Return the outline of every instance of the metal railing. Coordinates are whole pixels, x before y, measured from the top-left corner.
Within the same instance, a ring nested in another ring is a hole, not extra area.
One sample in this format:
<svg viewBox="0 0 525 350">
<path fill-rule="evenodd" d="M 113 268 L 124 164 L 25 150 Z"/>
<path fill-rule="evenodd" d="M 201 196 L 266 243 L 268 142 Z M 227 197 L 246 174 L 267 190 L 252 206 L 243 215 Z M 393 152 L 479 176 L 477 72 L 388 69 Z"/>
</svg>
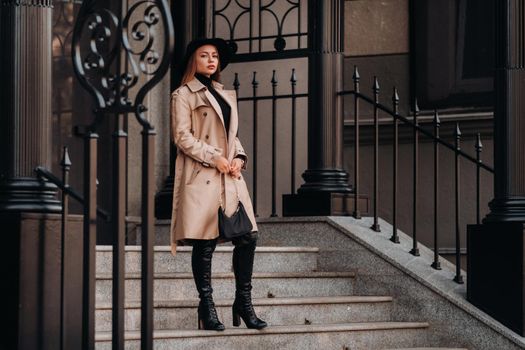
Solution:
<svg viewBox="0 0 525 350">
<path fill-rule="evenodd" d="M 155 85 L 159 83 L 168 70 L 171 62 L 174 40 L 174 31 L 170 9 L 167 0 L 140 0 L 125 8 L 121 2 L 111 3 L 98 0 L 84 0 L 80 8 L 73 32 L 71 57 L 75 74 L 80 84 L 94 98 L 94 117 L 84 136 L 84 194 L 83 273 L 82 350 L 91 350 L 95 349 L 95 309 L 96 207 L 97 191 L 96 187 L 98 135 L 96 131 L 102 119 L 111 118 L 115 129 L 112 135 L 113 158 L 112 171 L 112 216 L 111 227 L 113 235 L 112 290 L 112 350 L 124 350 L 125 344 L 124 328 L 125 248 L 125 223 L 126 143 L 128 135 L 123 129 L 124 122 L 132 113 L 141 127 L 142 145 L 141 223 L 142 240 L 141 263 L 141 326 L 140 349 L 153 350 L 153 290 L 154 201 L 154 180 L 155 130 L 146 114 L 145 97 Z"/>
<path fill-rule="evenodd" d="M 34 169 L 35 173 L 40 177 L 48 180 L 58 186 L 61 190 L 61 203 L 62 207 L 61 218 L 61 234 L 60 239 L 61 243 L 60 270 L 60 318 L 60 341 L 59 339 L 60 349 L 64 349 L 65 335 L 64 336 L 65 326 L 65 264 L 66 238 L 69 210 L 69 195 L 78 201 L 83 205 L 85 200 L 69 186 L 69 173 L 71 164 L 68 152 L 66 147 L 64 147 L 64 153 L 60 165 L 62 168 L 62 180 L 61 180 L 49 171 L 41 166 Z M 98 209 L 96 213 L 108 221 L 109 215 L 105 211 Z"/>
<path fill-rule="evenodd" d="M 420 135 L 429 138 L 433 143 L 433 190 L 434 194 L 433 207 L 434 221 L 433 230 L 434 260 L 431 266 L 435 269 L 441 269 L 439 258 L 439 224 L 438 220 L 439 196 L 439 155 L 440 147 L 454 153 L 454 160 L 455 251 L 456 261 L 456 274 L 453 281 L 462 284 L 464 279 L 461 273 L 461 238 L 460 216 L 461 202 L 460 191 L 461 159 L 473 164 L 476 168 L 476 222 L 480 224 L 480 179 L 482 170 L 494 174 L 493 168 L 483 163 L 481 157 L 482 147 L 480 133 L 477 134 L 475 147 L 476 157 L 473 157 L 461 149 L 461 134 L 459 123 L 456 123 L 454 134 L 454 145 L 447 142 L 440 136 L 440 122 L 438 110 L 434 111 L 433 132 L 429 132 L 420 126 L 418 119 L 420 113 L 416 99 L 412 106 L 412 118 L 402 116 L 399 112 L 399 103 L 400 99 L 396 88 L 394 87 L 391 99 L 392 107 L 387 107 L 379 102 L 380 87 L 376 76 L 372 87 L 373 99 L 360 92 L 360 76 L 357 68 L 355 65 L 353 76 L 353 90 L 339 92 L 339 96 L 348 95 L 353 96 L 354 106 L 353 116 L 354 128 L 354 209 L 353 217 L 360 218 L 357 199 L 360 189 L 359 177 L 360 169 L 360 147 L 359 136 L 360 114 L 360 100 L 373 107 L 374 146 L 373 177 L 373 206 L 374 222 L 371 228 L 376 231 L 380 231 L 378 220 L 378 206 L 379 196 L 378 192 L 379 178 L 379 113 L 392 117 L 393 135 L 392 151 L 393 155 L 392 173 L 393 185 L 392 219 L 393 233 L 390 241 L 399 244 L 398 227 L 399 135 L 399 127 L 400 123 L 412 129 L 413 155 L 412 167 L 412 203 L 413 207 L 412 218 L 412 231 L 413 245 L 410 253 L 415 256 L 419 256 L 417 233 L 419 177 L 419 151 Z"/>
<path fill-rule="evenodd" d="M 297 99 L 309 97 L 307 93 L 297 93 L 296 88 L 298 80 L 294 69 L 293 68 L 290 77 L 290 94 L 277 94 L 278 81 L 276 75 L 276 71 L 273 70 L 271 81 L 272 92 L 271 95 L 258 96 L 259 83 L 257 79 L 257 72 L 253 72 L 251 84 L 252 92 L 252 96 L 242 97 L 237 98 L 238 102 L 251 102 L 252 106 L 253 126 L 253 135 L 252 144 L 254 156 L 252 166 L 253 171 L 252 188 L 253 207 L 256 215 L 257 215 L 258 180 L 257 175 L 258 164 L 257 160 L 258 150 L 259 131 L 257 125 L 260 117 L 258 108 L 261 101 L 271 101 L 271 116 L 267 118 L 271 120 L 272 129 L 271 142 L 271 162 L 272 166 L 271 177 L 271 216 L 276 218 L 277 214 L 276 204 L 277 202 L 277 167 L 276 163 L 277 157 L 277 121 L 278 123 L 277 102 L 280 100 L 291 99 L 290 114 L 280 112 L 278 116 L 290 116 L 291 130 L 291 135 L 290 139 L 291 145 L 291 174 L 290 185 L 292 194 L 296 192 L 296 185 L 295 181 L 296 171 L 296 166 L 297 120 Z M 233 86 L 238 95 L 241 86 L 238 77 L 238 73 L 235 73 Z"/>
<path fill-rule="evenodd" d="M 71 197 L 83 206 L 84 206 L 85 202 L 83 196 L 69 186 L 69 184 L 65 178 L 64 170 L 66 171 L 65 166 L 68 172 L 72 164 L 71 163 L 68 152 L 66 147 L 64 147 L 64 151 L 62 159 L 60 166 L 62 167 L 63 175 L 62 180 L 60 179 L 51 172 L 45 168 L 40 166 L 36 167 L 34 171 L 38 176 L 46 179 L 54 184 L 66 195 Z M 103 209 L 96 207 L 97 215 L 107 222 L 111 222 L 111 214 L 107 211 Z"/>
</svg>

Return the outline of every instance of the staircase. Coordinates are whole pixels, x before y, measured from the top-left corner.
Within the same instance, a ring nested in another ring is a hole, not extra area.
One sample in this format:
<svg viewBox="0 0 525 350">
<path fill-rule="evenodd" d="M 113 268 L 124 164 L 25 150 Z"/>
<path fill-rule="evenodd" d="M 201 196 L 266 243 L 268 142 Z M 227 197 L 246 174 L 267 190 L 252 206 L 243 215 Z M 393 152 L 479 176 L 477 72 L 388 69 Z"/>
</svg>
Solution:
<svg viewBox="0 0 525 350">
<path fill-rule="evenodd" d="M 231 307 L 235 291 L 231 260 L 233 247 L 228 244 L 217 246 L 212 263 L 214 296 L 219 317 L 226 327 L 224 332 L 197 330 L 197 294 L 191 272 L 191 247 L 178 247 L 177 257 L 173 257 L 168 246 L 155 246 L 155 290 L 154 335 L 155 349 L 349 349 L 353 350 L 390 349 L 436 349 L 467 348 L 465 340 L 449 337 L 422 315 L 399 311 L 407 308 L 396 296 L 386 293 L 376 293 L 362 287 L 369 283 L 371 274 L 364 266 L 370 263 L 369 270 L 384 269 L 355 249 L 348 251 L 349 238 L 331 229 L 317 230 L 318 224 L 292 223 L 288 225 L 261 222 L 259 243 L 256 251 L 253 281 L 253 302 L 258 316 L 268 322 L 269 326 L 262 330 L 250 330 L 241 322 L 240 328 L 232 327 Z M 111 349 L 111 247 L 97 246 L 96 324 L 96 350 Z M 128 246 L 126 252 L 126 349 L 140 349 L 140 246 Z M 157 227 L 157 235 L 165 235 L 168 225 Z M 322 239 L 317 242 L 311 238 L 313 234 Z"/>
</svg>

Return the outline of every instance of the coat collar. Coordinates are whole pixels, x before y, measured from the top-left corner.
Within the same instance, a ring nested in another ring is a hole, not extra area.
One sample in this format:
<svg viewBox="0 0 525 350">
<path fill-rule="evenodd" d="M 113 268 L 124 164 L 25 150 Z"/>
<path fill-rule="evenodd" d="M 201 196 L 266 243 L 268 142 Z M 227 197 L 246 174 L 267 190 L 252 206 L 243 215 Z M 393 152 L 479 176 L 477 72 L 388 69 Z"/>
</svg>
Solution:
<svg viewBox="0 0 525 350">
<path fill-rule="evenodd" d="M 228 147 L 225 154 L 229 160 L 233 159 L 234 151 L 234 144 L 238 126 L 238 120 L 236 98 L 234 97 L 230 97 L 229 90 L 224 90 L 223 85 L 215 81 L 212 82 L 212 83 L 218 94 L 223 97 L 225 101 L 231 106 L 230 130 L 224 130 L 228 136 Z M 223 126 L 225 126 L 221 108 L 215 99 L 205 85 L 201 83 L 195 76 L 193 79 L 186 84 L 193 93 L 204 89 L 204 94 L 213 108 L 216 112 Z"/>
<path fill-rule="evenodd" d="M 195 92 L 203 89 L 207 87 L 199 81 L 195 76 L 191 81 L 187 82 L 186 84 L 191 91 Z M 220 83 L 215 81 L 212 81 L 214 88 L 218 90 L 222 90 L 224 85 Z"/>
</svg>

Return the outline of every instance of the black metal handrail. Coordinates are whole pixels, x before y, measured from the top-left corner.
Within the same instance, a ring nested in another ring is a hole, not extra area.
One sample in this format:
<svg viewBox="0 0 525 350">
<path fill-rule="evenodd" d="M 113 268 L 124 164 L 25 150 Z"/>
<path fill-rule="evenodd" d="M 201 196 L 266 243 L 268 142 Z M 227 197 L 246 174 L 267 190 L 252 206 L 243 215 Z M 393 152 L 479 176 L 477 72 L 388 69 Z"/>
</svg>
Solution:
<svg viewBox="0 0 525 350">
<path fill-rule="evenodd" d="M 434 145 L 434 260 L 431 266 L 435 269 L 441 269 L 438 252 L 439 248 L 438 235 L 439 179 L 438 175 L 439 163 L 439 145 L 454 153 L 455 215 L 456 274 L 453 280 L 458 283 L 464 283 L 461 273 L 460 206 L 460 160 L 465 159 L 476 166 L 476 222 L 480 223 L 480 184 L 481 168 L 493 175 L 494 169 L 482 162 L 481 157 L 482 146 L 480 134 L 478 132 L 475 146 L 476 158 L 461 150 L 461 131 L 457 122 L 454 133 L 454 145 L 447 142 L 439 135 L 440 122 L 438 110 L 434 110 L 433 133 L 420 126 L 418 122 L 419 108 L 415 99 L 412 108 L 412 120 L 399 114 L 399 94 L 394 86 L 392 97 L 392 109 L 378 102 L 380 89 L 378 79 L 374 77 L 372 89 L 374 97 L 369 97 L 360 92 L 360 78 L 358 70 L 354 65 L 354 72 L 352 77 L 354 90 L 339 91 L 338 96 L 352 95 L 354 99 L 354 209 L 353 216 L 359 220 L 360 216 L 357 200 L 360 188 L 359 181 L 360 164 L 359 153 L 359 123 L 360 101 L 362 100 L 373 107 L 374 145 L 374 162 L 373 173 L 374 189 L 373 200 L 374 222 L 371 228 L 375 231 L 380 231 L 378 220 L 378 199 L 379 169 L 378 158 L 379 146 L 379 111 L 391 117 L 393 122 L 393 211 L 393 233 L 390 240 L 395 243 L 399 243 L 399 238 L 397 232 L 398 165 L 398 147 L 399 125 L 400 121 L 413 130 L 413 180 L 412 193 L 413 209 L 412 235 L 413 245 L 410 253 L 415 256 L 419 256 L 417 233 L 419 169 L 419 135 L 421 134 L 431 139 Z"/>
<path fill-rule="evenodd" d="M 430 132 L 419 125 L 415 125 L 412 121 L 405 117 L 397 113 L 392 109 L 378 102 L 377 105 L 378 110 L 382 111 L 402 122 L 406 125 L 414 129 L 416 129 L 423 134 L 434 141 L 446 147 L 452 151 L 458 153 L 458 155 L 476 164 L 478 160 L 467 153 L 460 150 L 456 150 L 454 145 L 447 142 L 435 135 Z M 368 96 L 354 90 L 344 90 L 340 92 L 339 91 L 338 95 L 354 95 L 372 105 L 375 105 L 374 100 Z M 483 163 L 480 163 L 479 166 L 484 169 L 490 172 L 490 173 L 494 173 L 494 169 L 491 167 Z"/>
<path fill-rule="evenodd" d="M 78 202 L 83 205 L 85 204 L 84 198 L 76 191 L 70 187 L 65 185 L 63 181 L 61 180 L 51 172 L 44 167 L 38 166 L 34 170 L 37 175 L 48 180 L 53 183 L 59 188 L 70 196 Z M 111 221 L 111 216 L 109 212 L 100 208 L 97 208 L 97 214 L 107 222 Z"/>
</svg>

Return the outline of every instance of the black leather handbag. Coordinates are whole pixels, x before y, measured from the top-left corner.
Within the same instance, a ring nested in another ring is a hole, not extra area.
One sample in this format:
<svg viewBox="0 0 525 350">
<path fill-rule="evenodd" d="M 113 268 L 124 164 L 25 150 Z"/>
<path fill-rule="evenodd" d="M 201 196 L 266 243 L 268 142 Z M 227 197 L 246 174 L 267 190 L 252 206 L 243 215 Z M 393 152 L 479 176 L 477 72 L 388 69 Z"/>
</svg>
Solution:
<svg viewBox="0 0 525 350">
<path fill-rule="evenodd" d="M 253 226 L 246 212 L 237 192 L 238 206 L 235 212 L 231 216 L 227 216 L 223 208 L 222 203 L 222 183 L 223 179 L 221 174 L 220 199 L 220 204 L 218 210 L 218 216 L 219 236 L 224 240 L 228 241 L 251 232 L 253 228 Z"/>
</svg>

